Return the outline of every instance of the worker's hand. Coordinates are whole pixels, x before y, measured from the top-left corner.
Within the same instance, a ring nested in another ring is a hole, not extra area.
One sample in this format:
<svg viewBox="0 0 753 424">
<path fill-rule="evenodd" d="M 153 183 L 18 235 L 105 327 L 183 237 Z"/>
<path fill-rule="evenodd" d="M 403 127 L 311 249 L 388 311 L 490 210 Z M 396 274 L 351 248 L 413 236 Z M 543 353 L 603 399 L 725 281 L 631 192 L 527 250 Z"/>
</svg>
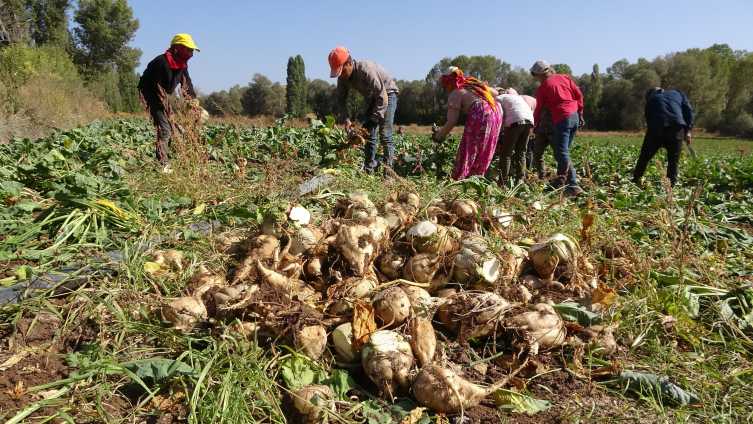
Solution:
<svg viewBox="0 0 753 424">
<path fill-rule="evenodd" d="M 529 135 L 529 139 L 534 139 L 536 136 L 535 132 L 532 130 Z"/>
<path fill-rule="evenodd" d="M 432 133 L 431 139 L 436 142 L 438 143 L 442 143 L 444 140 L 444 138 L 439 136 L 439 133 L 440 132 L 436 131 Z"/>
<path fill-rule="evenodd" d="M 578 127 L 579 129 L 585 126 L 586 125 L 585 121 L 583 117 L 583 115 L 579 115 L 579 123 Z"/>
<path fill-rule="evenodd" d="M 350 132 L 354 130 L 355 126 L 349 119 L 346 119 L 345 126 L 345 128 L 346 132 Z"/>
<path fill-rule="evenodd" d="M 692 136 L 691 133 L 689 133 L 685 135 L 684 139 L 688 145 L 690 145 L 692 140 Z"/>
</svg>

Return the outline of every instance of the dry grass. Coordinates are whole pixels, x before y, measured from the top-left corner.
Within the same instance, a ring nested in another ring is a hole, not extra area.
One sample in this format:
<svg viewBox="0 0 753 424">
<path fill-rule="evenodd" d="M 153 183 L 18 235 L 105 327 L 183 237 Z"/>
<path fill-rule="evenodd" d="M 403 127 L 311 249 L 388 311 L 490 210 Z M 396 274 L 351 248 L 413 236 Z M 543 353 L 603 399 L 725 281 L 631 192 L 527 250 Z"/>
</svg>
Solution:
<svg viewBox="0 0 753 424">
<path fill-rule="evenodd" d="M 109 115 L 106 107 L 101 101 L 97 100 L 81 85 L 51 73 L 40 73 L 32 78 L 17 91 L 21 105 L 20 111 L 12 115 L 0 110 L 0 142 L 6 142 L 13 137 L 24 137 L 33 140 L 46 135 L 54 128 L 67 129 L 72 128 L 80 124 L 84 125 L 97 118 L 101 118 Z"/>
<path fill-rule="evenodd" d="M 212 202 L 221 193 L 233 192 L 243 186 L 245 182 L 244 174 L 234 159 L 240 156 L 233 146 L 228 146 L 232 153 L 231 158 L 224 155 L 213 157 L 221 147 L 213 145 L 217 140 L 209 140 L 204 133 L 204 125 L 201 121 L 199 109 L 189 106 L 185 101 L 177 101 L 175 108 L 171 107 L 168 97 L 160 87 L 165 109 L 171 125 L 172 141 L 168 151 L 170 172 L 160 172 L 162 183 L 167 191 L 182 196 L 192 197 L 198 201 Z M 145 109 L 147 118 L 151 120 L 147 106 L 142 96 L 142 105 Z M 180 98 L 189 98 L 184 90 Z M 238 122 L 229 122 L 237 127 Z M 155 162 L 155 166 L 162 167 Z"/>
</svg>

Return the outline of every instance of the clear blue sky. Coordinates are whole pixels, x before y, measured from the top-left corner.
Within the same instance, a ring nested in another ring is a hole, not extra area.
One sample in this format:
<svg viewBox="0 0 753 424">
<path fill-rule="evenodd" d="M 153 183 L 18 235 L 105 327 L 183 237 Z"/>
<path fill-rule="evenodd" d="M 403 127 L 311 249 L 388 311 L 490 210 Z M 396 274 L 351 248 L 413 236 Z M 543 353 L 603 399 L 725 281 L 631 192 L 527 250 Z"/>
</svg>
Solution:
<svg viewBox="0 0 753 424">
<path fill-rule="evenodd" d="M 287 58 L 299 54 L 304 58 L 307 78 L 329 80 L 328 54 L 335 46 L 346 46 L 355 59 L 370 60 L 380 64 L 396 79 L 423 79 L 434 64 L 442 58 L 460 55 L 493 55 L 513 65 L 528 68 L 538 59 L 569 64 L 576 76 L 590 71 L 597 62 L 602 71 L 622 57 L 634 62 L 640 57 L 650 58 L 695 47 L 705 48 L 716 43 L 726 43 L 736 50 L 753 50 L 753 1 L 749 0 L 625 0 L 451 1 L 388 0 L 323 2 L 310 1 L 150 0 L 127 0 L 141 24 L 131 45 L 143 49 L 140 72 L 151 59 L 166 50 L 174 33 L 190 33 L 201 50 L 188 64 L 194 84 L 205 93 L 226 89 L 236 84 L 247 85 L 255 72 L 285 84 Z"/>
</svg>

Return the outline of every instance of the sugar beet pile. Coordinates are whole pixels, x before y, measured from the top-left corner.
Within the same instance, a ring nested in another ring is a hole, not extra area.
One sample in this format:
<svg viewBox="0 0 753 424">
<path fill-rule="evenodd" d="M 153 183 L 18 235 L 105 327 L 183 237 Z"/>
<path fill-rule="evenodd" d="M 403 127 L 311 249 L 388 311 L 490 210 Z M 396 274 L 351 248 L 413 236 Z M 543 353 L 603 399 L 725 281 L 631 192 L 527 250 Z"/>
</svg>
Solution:
<svg viewBox="0 0 753 424">
<path fill-rule="evenodd" d="M 457 413 L 476 405 L 527 368 L 537 369 L 537 355 L 569 344 L 579 353 L 594 351 L 606 358 L 617 350 L 611 328 L 599 326 L 584 328 L 577 323 L 565 321 L 553 306 L 564 301 L 578 301 L 591 311 L 602 312 L 617 294 L 597 281 L 597 273 L 571 237 L 557 233 L 527 249 L 504 240 L 510 238 L 513 215 L 497 207 L 484 208 L 470 200 L 433 200 L 424 206 L 414 192 L 401 192 L 379 208 L 363 195 L 343 199 L 314 226 L 310 213 L 300 205 L 288 205 L 266 211 L 260 233 L 245 240 L 227 232 L 216 239 L 240 264 L 226 278 L 209 272 L 202 266 L 186 287 L 192 295 L 167 302 L 161 314 L 178 331 L 187 331 L 211 318 L 248 337 L 290 347 L 314 361 L 331 366 L 344 363 L 359 364 L 387 402 L 399 397 L 413 397 L 421 407 L 448 414 Z M 507 348 L 493 359 L 508 372 L 494 383 L 483 388 L 463 377 L 467 369 L 454 362 L 438 341 L 438 333 L 441 340 L 467 347 L 469 339 L 491 339 Z M 310 422 L 325 422 L 328 411 L 336 408 L 332 393 L 328 386 L 312 385 L 291 391 L 296 409 Z M 154 262 L 182 267 L 178 251 L 156 252 Z"/>
</svg>

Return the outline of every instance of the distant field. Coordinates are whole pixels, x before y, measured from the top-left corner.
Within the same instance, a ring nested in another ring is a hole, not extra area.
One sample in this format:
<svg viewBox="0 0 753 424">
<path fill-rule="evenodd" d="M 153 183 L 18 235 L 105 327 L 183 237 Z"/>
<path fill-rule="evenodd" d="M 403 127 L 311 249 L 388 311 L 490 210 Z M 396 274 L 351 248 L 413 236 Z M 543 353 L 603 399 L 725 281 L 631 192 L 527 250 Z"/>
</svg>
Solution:
<svg viewBox="0 0 753 424">
<path fill-rule="evenodd" d="M 742 149 L 746 155 L 753 153 L 753 140 L 748 140 L 730 137 L 723 137 L 703 133 L 694 136 L 692 144 L 698 155 L 713 156 L 740 156 Z M 645 133 L 636 131 L 626 132 L 614 132 L 580 131 L 576 137 L 575 144 L 587 141 L 601 145 L 610 144 L 624 146 L 634 145 L 640 148 Z M 402 128 L 407 133 L 415 133 L 422 134 L 431 133 L 431 127 L 427 126 L 409 125 Z M 461 136 L 464 128 L 459 126 L 453 129 L 451 134 Z"/>
<path fill-rule="evenodd" d="M 699 156 L 730 156 L 739 157 L 742 155 L 746 156 L 753 153 L 753 140 L 746 140 L 729 137 L 709 136 L 698 136 L 693 138 L 693 140 L 691 144 Z M 591 144 L 601 145 L 605 145 L 609 144 L 621 146 L 628 146 L 635 145 L 638 149 L 642 145 L 643 139 L 643 135 L 633 134 L 626 136 L 614 135 L 614 133 L 608 133 L 588 132 L 581 136 L 577 136 L 575 143 L 584 143 L 587 139 Z"/>
</svg>

